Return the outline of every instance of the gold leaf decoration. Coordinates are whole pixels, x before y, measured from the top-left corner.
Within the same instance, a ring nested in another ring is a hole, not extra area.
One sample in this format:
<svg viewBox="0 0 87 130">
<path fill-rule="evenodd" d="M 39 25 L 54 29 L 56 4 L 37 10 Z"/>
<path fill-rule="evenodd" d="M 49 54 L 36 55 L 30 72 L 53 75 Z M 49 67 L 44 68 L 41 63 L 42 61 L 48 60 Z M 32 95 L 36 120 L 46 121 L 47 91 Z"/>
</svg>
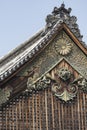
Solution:
<svg viewBox="0 0 87 130">
<path fill-rule="evenodd" d="M 68 39 L 64 37 L 65 38 L 62 38 L 58 39 L 56 43 L 55 44 L 55 48 L 56 50 L 59 54 L 64 56 L 65 55 L 66 55 L 70 53 L 72 49 L 72 45 L 69 39 Z"/>
</svg>

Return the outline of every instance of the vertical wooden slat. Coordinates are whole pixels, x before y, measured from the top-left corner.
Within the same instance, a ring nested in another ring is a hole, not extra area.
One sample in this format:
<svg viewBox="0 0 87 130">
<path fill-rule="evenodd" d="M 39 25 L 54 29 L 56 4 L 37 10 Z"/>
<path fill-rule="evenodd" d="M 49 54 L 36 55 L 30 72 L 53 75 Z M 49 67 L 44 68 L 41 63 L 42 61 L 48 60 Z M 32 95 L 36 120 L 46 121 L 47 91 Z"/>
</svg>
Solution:
<svg viewBox="0 0 87 130">
<path fill-rule="evenodd" d="M 9 117 L 9 130 L 12 130 L 10 129 L 14 130 L 14 126 L 12 126 L 11 120 L 10 116 L 11 118 L 12 111 L 11 113 L 11 108 L 8 109 Z M 14 107 L 13 110 L 14 112 Z M 13 114 L 14 114 L 14 113 L 13 112 Z"/>
<path fill-rule="evenodd" d="M 40 106 L 41 118 L 41 130 L 43 129 L 43 96 L 41 91 L 40 96 Z"/>
<path fill-rule="evenodd" d="M 84 130 L 87 125 L 86 122 L 86 112 L 87 108 L 86 103 L 86 94 L 83 94 L 83 98 L 84 110 Z"/>
<path fill-rule="evenodd" d="M 51 105 L 52 111 L 52 119 L 53 129 L 54 127 L 54 105 L 53 101 L 54 103 L 53 98 L 53 94 L 51 92 L 51 101 L 52 107 Z"/>
<path fill-rule="evenodd" d="M 25 110 L 26 122 L 26 129 L 28 129 L 28 99 L 26 95 L 25 104 Z"/>
<path fill-rule="evenodd" d="M 64 113 L 63 104 L 61 104 L 61 126 L 63 130 L 64 128 Z"/>
<path fill-rule="evenodd" d="M 6 112 L 8 112 L 6 108 L 5 112 L 3 109 L 3 116 L 4 116 L 6 117 L 3 117 L 7 119 L 3 120 L 4 122 L 4 126 L 5 124 L 6 130 L 7 130 L 8 124 L 8 113 Z M 5 116 L 5 114 L 6 114 L 6 115 Z"/>
<path fill-rule="evenodd" d="M 41 113 L 42 109 L 41 111 L 41 106 L 40 102 L 41 98 L 40 94 L 38 95 L 39 99 L 39 103 L 38 101 L 39 105 L 38 103 L 39 107 L 39 120 L 40 126 L 40 130 L 42 130 L 42 126 L 41 119 Z M 37 119 L 37 118 L 36 117 L 36 119 Z M 37 128 L 37 130 L 38 130 L 38 129 Z"/>
<path fill-rule="evenodd" d="M 16 130 L 18 130 L 18 113 L 19 115 L 18 110 L 18 104 L 16 104 Z"/>
<path fill-rule="evenodd" d="M 47 92 L 45 90 L 45 105 L 46 117 L 46 126 L 47 130 L 48 130 L 48 117 L 47 104 Z"/>
<path fill-rule="evenodd" d="M 33 128 L 33 124 L 32 115 L 32 97 L 30 97 L 30 112 L 29 117 L 30 121 L 29 125 L 30 123 L 30 130 L 34 129 Z"/>
<path fill-rule="evenodd" d="M 79 101 L 80 109 L 80 116 L 81 122 L 80 120 L 81 130 L 83 127 L 83 120 L 82 107 L 82 93 L 80 93 L 80 103 Z"/>
<path fill-rule="evenodd" d="M 0 129 L 2 129 L 2 111 L 0 109 Z"/>
<path fill-rule="evenodd" d="M 74 130 L 74 120 L 73 113 L 74 115 L 73 110 L 73 106 L 75 105 L 72 105 L 71 108 L 71 112 L 72 114 L 71 115 L 72 119 L 71 117 L 72 121 L 72 130 Z"/>
<path fill-rule="evenodd" d="M 35 122 L 34 117 L 35 119 L 34 115 L 35 117 L 34 112 L 34 95 L 32 98 L 32 113 L 33 125 L 33 130 L 35 130 Z"/>
<path fill-rule="evenodd" d="M 58 104 L 58 111 L 59 123 L 59 129 L 61 130 L 61 121 L 60 110 L 60 101 Z"/>
<path fill-rule="evenodd" d="M 21 98 L 19 101 L 19 128 L 18 126 L 19 130 L 20 130 L 21 126 Z"/>
<path fill-rule="evenodd" d="M 23 113 L 23 95 L 21 98 L 21 118 L 20 122 L 21 126 L 21 130 L 23 130 L 24 126 L 24 121 L 22 117 L 24 116 Z"/>
<path fill-rule="evenodd" d="M 38 124 L 37 119 L 37 111 L 39 104 L 39 100 L 37 104 L 37 100 L 39 99 L 38 96 L 39 96 L 38 93 L 35 97 L 35 114 L 36 112 L 35 118 L 35 122 L 36 130 L 38 130 L 38 127 L 37 122 Z"/>
<path fill-rule="evenodd" d="M 84 117 L 85 113 L 85 109 L 84 104 L 85 94 L 83 92 L 82 98 L 82 102 L 83 114 L 83 127 L 85 130 L 85 115 Z"/>
<path fill-rule="evenodd" d="M 86 116 L 85 114 L 86 120 L 85 119 L 86 126 L 84 127 L 87 127 L 87 93 L 85 96 L 85 106 Z"/>
<path fill-rule="evenodd" d="M 43 93 L 41 91 L 42 96 L 41 97 L 41 107 L 42 105 L 41 110 L 41 114 L 42 126 L 42 130 L 45 129 L 46 125 L 45 127 L 46 121 L 45 123 L 46 120 L 44 116 L 45 110 L 44 104 L 45 106 L 44 101 L 45 99 L 44 94 L 44 90 Z"/>
<path fill-rule="evenodd" d="M 58 111 L 56 97 L 55 100 L 55 123 L 57 124 L 54 126 L 58 128 L 59 122 L 58 123 L 58 118 L 57 114 L 58 116 Z"/>
<path fill-rule="evenodd" d="M 28 96 L 28 111 L 27 115 L 28 113 L 28 117 L 29 129 L 30 130 L 30 101 Z"/>
</svg>

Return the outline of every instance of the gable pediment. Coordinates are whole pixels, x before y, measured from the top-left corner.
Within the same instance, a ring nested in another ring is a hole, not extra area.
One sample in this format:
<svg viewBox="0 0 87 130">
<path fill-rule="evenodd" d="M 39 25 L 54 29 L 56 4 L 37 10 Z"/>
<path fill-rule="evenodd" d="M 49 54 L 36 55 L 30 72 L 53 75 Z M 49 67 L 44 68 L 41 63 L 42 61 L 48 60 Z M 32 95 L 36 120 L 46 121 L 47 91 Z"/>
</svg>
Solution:
<svg viewBox="0 0 87 130">
<path fill-rule="evenodd" d="M 11 55 L 8 55 L 8 56 L 1 59 L 0 62 L 0 82 L 1 82 L 9 77 L 15 72 L 21 68 L 21 66 L 22 66 L 28 62 L 32 61 L 33 58 L 40 54 L 41 51 L 54 41 L 55 41 L 57 36 L 59 36 L 61 31 L 65 32 L 68 37 L 69 37 L 66 42 L 65 41 L 66 39 L 67 38 L 63 39 L 62 37 L 63 43 L 61 45 L 65 42 L 66 43 L 67 42 L 69 42 L 69 40 L 73 41 L 74 44 L 79 48 L 81 53 L 83 52 L 87 57 L 87 50 L 85 46 L 81 43 L 71 31 L 65 23 L 59 23 L 59 22 L 55 25 L 57 26 L 54 26 L 52 30 L 48 32 L 45 36 L 41 37 L 40 34 L 41 36 L 42 30 L 41 32 L 37 38 L 39 40 L 34 39 L 35 41 L 34 46 L 32 43 L 31 47 L 29 44 L 29 48 L 27 48 L 27 44 L 25 47 L 24 46 L 24 44 L 22 49 L 22 45 L 20 46 L 21 50 L 19 48 L 19 52 L 16 48 L 15 51 L 11 52 Z M 65 50 L 70 52 L 71 48 L 71 46 L 68 46 L 68 49 L 70 50 Z M 25 50 L 23 52 L 23 49 L 24 47 L 25 48 Z M 32 41 L 31 39 L 29 42 Z"/>
<path fill-rule="evenodd" d="M 22 76 L 20 75 L 24 76 L 28 76 L 28 73 L 33 72 L 31 71 L 35 72 L 35 70 L 38 74 L 37 78 L 40 77 L 56 64 L 62 59 L 64 58 L 73 66 L 75 67 L 78 72 L 82 74 L 86 79 L 87 73 L 87 71 L 84 70 L 87 70 L 87 58 L 86 53 L 85 55 L 83 51 L 81 51 L 81 50 L 69 36 L 64 30 L 61 30 L 60 33 L 56 34 L 55 38 L 52 40 L 51 41 L 44 49 L 44 50 L 41 51 L 40 54 L 38 54 L 32 62 L 26 65 L 26 67 L 25 67 L 20 71 L 19 71 L 17 75 Z M 82 59 L 82 63 L 81 61 Z"/>
<path fill-rule="evenodd" d="M 44 29 L 39 32 L 29 40 L 15 49 L 9 54 L 7 56 L 0 60 L 0 128 L 4 130 L 7 129 L 42 129 L 40 130 L 46 129 L 50 130 L 57 129 L 61 130 L 66 129 L 86 129 L 86 120 L 87 107 L 86 102 L 87 104 L 87 47 L 83 44 L 82 40 L 82 36 L 80 33 L 78 26 L 76 22 L 77 20 L 75 16 L 70 16 L 71 8 L 66 9 L 64 3 L 63 3 L 60 8 L 55 7 L 52 13 L 46 17 L 46 25 Z"/>
</svg>

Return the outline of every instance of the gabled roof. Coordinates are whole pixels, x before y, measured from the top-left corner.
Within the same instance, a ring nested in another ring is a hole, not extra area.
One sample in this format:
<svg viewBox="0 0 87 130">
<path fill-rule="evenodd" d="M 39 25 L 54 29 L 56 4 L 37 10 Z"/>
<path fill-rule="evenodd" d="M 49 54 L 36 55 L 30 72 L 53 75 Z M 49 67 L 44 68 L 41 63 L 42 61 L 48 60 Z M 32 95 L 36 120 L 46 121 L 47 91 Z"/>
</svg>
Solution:
<svg viewBox="0 0 87 130">
<path fill-rule="evenodd" d="M 79 30 L 78 26 L 76 22 L 77 21 L 75 16 L 70 16 L 71 9 L 65 9 L 65 5 L 63 3 L 60 8 L 55 7 L 52 13 L 53 14 L 48 15 L 46 19 L 46 24 L 45 28 L 40 31 L 35 35 L 27 41 L 26 42 L 22 44 L 7 55 L 0 60 L 0 81 L 2 81 L 12 74 L 13 73 L 20 67 L 26 63 L 26 62 L 31 61 L 32 58 L 40 52 L 40 50 L 44 48 L 47 44 L 48 45 L 51 40 L 57 35 L 60 30 L 64 29 L 66 32 L 76 44 L 79 48 L 80 47 L 83 52 L 87 55 L 87 47 L 82 41 L 82 37 Z"/>
</svg>

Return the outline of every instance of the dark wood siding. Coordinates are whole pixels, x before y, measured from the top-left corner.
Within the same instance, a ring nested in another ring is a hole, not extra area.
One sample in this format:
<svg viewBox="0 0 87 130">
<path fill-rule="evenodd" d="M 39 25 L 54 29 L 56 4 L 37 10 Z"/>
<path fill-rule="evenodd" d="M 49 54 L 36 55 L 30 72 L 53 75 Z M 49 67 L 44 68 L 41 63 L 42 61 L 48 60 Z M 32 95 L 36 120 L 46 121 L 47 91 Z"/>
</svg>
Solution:
<svg viewBox="0 0 87 130">
<path fill-rule="evenodd" d="M 55 97 L 51 91 L 51 88 L 49 88 L 42 91 L 37 92 L 39 93 L 35 93 L 30 96 L 30 95 L 19 96 L 19 98 L 13 100 L 10 104 L 3 108 L 0 112 L 0 130 L 86 130 L 87 126 L 87 94 L 86 94 L 79 92 L 78 96 L 71 103 L 67 104 L 66 104 L 61 101 L 56 97 Z"/>
</svg>

